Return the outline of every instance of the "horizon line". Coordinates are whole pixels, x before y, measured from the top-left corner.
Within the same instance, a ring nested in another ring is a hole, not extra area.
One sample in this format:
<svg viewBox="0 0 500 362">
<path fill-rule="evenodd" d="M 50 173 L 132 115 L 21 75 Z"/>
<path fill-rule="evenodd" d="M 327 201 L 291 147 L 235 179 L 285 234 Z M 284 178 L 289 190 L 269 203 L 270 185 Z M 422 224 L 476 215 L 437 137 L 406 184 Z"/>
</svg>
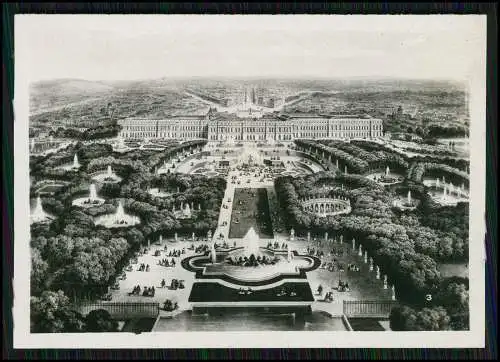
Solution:
<svg viewBox="0 0 500 362">
<path fill-rule="evenodd" d="M 221 76 L 199 75 L 193 75 L 191 76 L 161 76 L 153 78 L 119 79 L 93 79 L 73 77 L 67 77 L 47 78 L 31 81 L 30 84 L 34 84 L 42 82 L 72 80 L 90 82 L 98 82 L 102 83 L 113 82 L 136 82 L 147 81 L 170 80 L 194 80 L 198 79 L 207 80 L 217 80 L 219 79 L 230 80 L 298 80 L 302 81 L 309 80 L 330 81 L 341 80 L 370 80 L 374 81 L 377 80 L 410 81 L 448 82 L 463 83 L 468 79 L 450 78 L 422 77 L 408 77 L 386 76 L 340 76 L 336 77 L 322 76 L 270 76 Z"/>
</svg>

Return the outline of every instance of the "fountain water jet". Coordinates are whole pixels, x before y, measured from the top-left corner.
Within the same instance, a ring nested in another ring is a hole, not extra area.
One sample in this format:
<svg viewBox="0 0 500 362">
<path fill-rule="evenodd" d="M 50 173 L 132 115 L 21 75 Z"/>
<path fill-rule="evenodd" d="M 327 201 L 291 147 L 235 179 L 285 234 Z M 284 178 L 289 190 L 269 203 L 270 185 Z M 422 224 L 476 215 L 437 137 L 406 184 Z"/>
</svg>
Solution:
<svg viewBox="0 0 500 362">
<path fill-rule="evenodd" d="M 445 183 L 443 190 L 442 199 L 445 200 L 447 196 L 447 187 Z"/>
<path fill-rule="evenodd" d="M 91 201 L 95 201 L 97 198 L 97 193 L 95 184 L 91 184 L 89 187 L 89 193 L 90 193 L 89 197 Z"/>
<path fill-rule="evenodd" d="M 190 207 L 188 203 L 187 202 L 183 211 L 183 213 L 184 217 L 189 218 L 191 217 L 191 211 Z"/>
<path fill-rule="evenodd" d="M 245 253 L 249 255 L 252 255 L 257 256 L 259 253 L 259 237 L 257 233 L 255 231 L 253 227 L 251 227 L 247 232 L 244 238 L 245 248 Z"/>
<path fill-rule="evenodd" d="M 73 168 L 79 168 L 80 166 L 78 159 L 77 154 L 74 155 L 73 164 Z"/>
<path fill-rule="evenodd" d="M 118 223 L 122 220 L 123 220 L 124 216 L 124 210 L 123 205 L 121 201 L 119 201 L 119 202 L 116 213 L 115 214 L 115 222 Z"/>
<path fill-rule="evenodd" d="M 32 221 L 35 222 L 39 222 L 45 220 L 47 217 L 47 215 L 43 209 L 43 207 L 41 199 L 39 195 L 38 194 L 36 201 L 35 209 L 34 209 L 32 214 L 31 215 Z"/>
</svg>

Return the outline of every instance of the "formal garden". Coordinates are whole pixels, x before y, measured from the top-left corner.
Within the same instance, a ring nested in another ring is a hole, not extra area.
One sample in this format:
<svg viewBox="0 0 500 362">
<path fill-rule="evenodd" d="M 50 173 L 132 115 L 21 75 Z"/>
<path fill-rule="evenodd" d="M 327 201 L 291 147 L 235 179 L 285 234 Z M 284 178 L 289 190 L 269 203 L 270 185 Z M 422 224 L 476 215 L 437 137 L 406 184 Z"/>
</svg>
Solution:
<svg viewBox="0 0 500 362">
<path fill-rule="evenodd" d="M 396 330 L 416 330 L 467 329 L 469 324 L 468 315 L 468 279 L 461 276 L 440 276 L 440 264 L 466 263 L 468 259 L 468 245 L 469 205 L 465 201 L 452 206 L 442 206 L 429 195 L 429 188 L 422 183 L 422 177 L 428 175 L 445 178 L 451 182 L 468 185 L 469 175 L 462 171 L 466 167 L 465 162 L 453 159 L 446 161 L 428 156 L 411 159 L 392 153 L 381 145 L 364 141 L 351 142 L 298 140 L 295 144 L 302 150 L 327 160 L 338 167 L 334 167 L 329 171 L 298 178 L 282 177 L 275 180 L 275 189 L 288 229 L 293 228 L 297 234 L 303 237 L 312 229 L 320 238 L 326 231 L 331 235 L 342 234 L 348 240 L 355 239 L 388 277 L 389 285 L 394 285 L 400 306 L 394 309 L 391 315 L 391 329 Z M 325 184 L 331 196 L 342 194 L 351 201 L 352 213 L 340 216 L 322 216 L 303 210 L 302 199 L 318 194 L 325 195 Z M 365 173 L 389 166 L 405 176 L 403 182 L 387 187 L 365 177 Z M 409 192 L 418 203 L 416 207 L 406 210 L 394 207 L 394 199 L 406 196 Z"/>
<path fill-rule="evenodd" d="M 468 201 L 446 206 L 436 201 L 425 179 L 439 179 L 469 189 L 468 161 L 459 159 L 428 156 L 406 157 L 379 144 L 366 141 L 353 142 L 296 140 L 294 149 L 319 162 L 328 170 L 304 176 L 278 176 L 273 183 L 277 198 L 271 203 L 280 210 L 270 210 L 266 188 L 236 189 L 233 200 L 229 238 L 241 238 L 253 226 L 261 238 L 273 238 L 271 215 L 286 230 L 293 229 L 297 238 L 322 238 L 325 233 L 344 236 L 343 249 L 350 250 L 352 238 L 387 279 L 387 285 L 393 286 L 399 304 L 391 313 L 390 321 L 392 330 L 468 329 L 468 279 L 464 275 L 442 274 L 440 270 L 453 270 L 452 265 L 468 263 Z M 117 327 L 103 311 L 85 316 L 74 310 L 79 301 L 99 301 L 120 278 L 130 263 L 144 247 L 160 239 L 197 238 L 217 229 L 220 209 L 226 187 L 226 180 L 220 176 L 208 177 L 201 174 L 157 173 L 158 169 L 179 157 L 194 156 L 206 145 L 204 141 L 175 142 L 168 141 L 164 150 L 132 149 L 125 153 L 115 152 L 112 145 L 75 143 L 56 153 L 30 157 L 31 200 L 51 217 L 31 224 L 31 256 L 32 332 L 55 332 L 103 330 L 115 331 Z M 374 269 L 353 250 L 344 254 L 348 262 L 356 261 L 366 273 L 346 273 L 343 280 L 364 289 L 362 293 L 347 291 L 355 297 L 361 295 L 380 295 L 381 279 L 376 282 Z M 304 201 L 313 198 L 342 199 L 350 203 L 350 213 L 341 215 L 315 213 L 304 209 Z M 388 169 L 402 178 L 401 182 L 385 184 L 366 176 Z M 334 284 L 337 275 L 321 267 L 317 283 Z M 396 200 L 406 200 L 412 207 L 396 208 Z M 67 167 L 77 158 L 79 167 Z M 390 298 L 390 288 L 383 295 Z M 58 186 L 47 190 L 49 184 Z"/>
<path fill-rule="evenodd" d="M 156 174 L 156 168 L 180 152 L 194 152 L 204 144 L 203 140 L 182 143 L 172 142 L 165 151 L 147 150 L 136 150 L 126 153 L 115 153 L 110 145 L 77 143 L 56 154 L 38 157 L 32 156 L 30 160 L 30 176 L 34 185 L 46 180 L 60 182 L 62 186 L 49 195 L 39 195 L 34 187 L 31 191 L 31 199 L 39 197 L 44 211 L 54 217 L 43 222 L 32 223 L 30 241 L 32 256 L 31 281 L 32 309 L 32 332 L 53 332 L 85 330 L 85 319 L 70 307 L 81 300 L 97 301 L 115 282 L 136 252 L 161 236 L 172 237 L 176 234 L 185 236 L 206 235 L 208 231 L 216 228 L 221 204 L 226 184 L 225 179 L 175 174 Z M 120 227 L 111 228 L 95 222 L 100 216 L 120 214 L 120 208 L 126 215 L 132 215 L 138 219 L 139 223 L 121 223 Z M 119 183 L 97 182 L 91 177 L 97 172 L 105 171 L 109 165 L 119 178 Z M 189 218 L 177 218 L 175 210 L 186 204 L 195 206 Z M 94 188 L 94 192 L 101 202 L 89 204 L 72 204 L 75 199 L 90 197 Z M 166 197 L 156 197 L 147 191 L 151 188 L 157 188 L 173 191 Z M 59 165 L 71 162 L 76 154 L 81 167 L 75 169 L 60 169 Z"/>
</svg>

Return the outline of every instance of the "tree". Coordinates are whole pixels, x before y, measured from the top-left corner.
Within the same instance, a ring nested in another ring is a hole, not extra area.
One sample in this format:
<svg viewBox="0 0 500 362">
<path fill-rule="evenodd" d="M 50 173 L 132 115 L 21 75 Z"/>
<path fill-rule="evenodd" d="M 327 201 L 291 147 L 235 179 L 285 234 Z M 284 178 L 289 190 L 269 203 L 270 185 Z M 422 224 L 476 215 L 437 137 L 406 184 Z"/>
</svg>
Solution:
<svg viewBox="0 0 500 362">
<path fill-rule="evenodd" d="M 32 291 L 42 290 L 44 285 L 45 280 L 48 269 L 48 263 L 42 259 L 40 251 L 36 248 L 31 248 L 31 285 Z"/>
<path fill-rule="evenodd" d="M 468 283 L 457 278 L 448 278 L 443 281 L 434 297 L 434 301 L 436 305 L 441 305 L 446 309 L 450 316 L 450 325 L 453 330 L 465 330 L 469 329 L 469 298 Z"/>
<path fill-rule="evenodd" d="M 84 324 L 83 317 L 77 312 L 70 309 L 69 300 L 62 291 L 55 292 L 51 291 L 45 291 L 38 297 L 32 297 L 30 302 L 31 306 L 30 310 L 31 320 L 31 331 L 34 333 L 53 333 L 76 332 L 80 332 L 84 330 Z"/>
<path fill-rule="evenodd" d="M 400 331 L 415 330 L 415 325 L 416 319 L 415 312 L 412 308 L 405 306 L 397 306 L 392 308 L 389 316 L 390 328 L 393 331 Z"/>
<path fill-rule="evenodd" d="M 392 309 L 389 317 L 391 330 L 396 331 L 436 331 L 449 330 L 450 318 L 444 308 L 439 306 L 432 308 L 423 308 L 422 310 L 418 311 L 406 306 L 399 306 Z"/>
<path fill-rule="evenodd" d="M 424 331 L 441 331 L 450 329 L 449 322 L 450 324 L 450 318 L 447 313 L 446 309 L 442 307 L 436 307 L 434 308 L 425 308 L 418 312 L 417 315 L 416 324 L 417 330 Z"/>
<path fill-rule="evenodd" d="M 86 324 L 86 332 L 118 332 L 118 321 L 113 320 L 109 312 L 103 309 L 100 309 L 91 311 L 85 318 Z"/>
</svg>

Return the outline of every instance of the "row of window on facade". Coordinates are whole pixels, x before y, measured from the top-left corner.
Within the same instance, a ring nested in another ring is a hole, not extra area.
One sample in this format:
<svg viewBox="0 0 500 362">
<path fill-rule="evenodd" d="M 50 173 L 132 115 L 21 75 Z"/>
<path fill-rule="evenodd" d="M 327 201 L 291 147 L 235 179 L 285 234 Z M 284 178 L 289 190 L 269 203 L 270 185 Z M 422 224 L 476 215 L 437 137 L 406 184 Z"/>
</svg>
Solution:
<svg viewBox="0 0 500 362">
<path fill-rule="evenodd" d="M 310 137 L 314 138 L 338 137 L 340 138 L 345 137 L 382 137 L 382 131 L 364 131 L 362 132 L 350 131 L 344 132 L 334 132 L 329 134 L 325 132 L 307 132 L 287 133 L 286 136 L 290 135 L 294 137 Z M 142 137 L 149 137 L 172 138 L 178 137 L 181 138 L 202 138 L 206 137 L 206 133 L 201 131 L 202 132 L 156 132 L 152 131 L 146 132 L 133 130 L 135 131 L 126 131 L 122 132 L 122 137 L 131 137 L 135 136 Z M 220 136 L 231 134 L 231 132 L 210 132 L 210 139 L 216 139 Z M 242 138 L 247 137 L 254 135 L 252 133 L 241 135 L 241 133 L 236 133 L 235 139 L 251 139 L 249 138 Z M 258 134 L 261 139 L 265 139 L 265 134 Z M 269 132 L 268 135 L 273 135 L 275 132 Z"/>
<path fill-rule="evenodd" d="M 222 134 L 213 134 L 208 137 L 208 139 L 212 140 L 225 141 L 223 140 L 233 139 L 237 141 L 250 140 L 262 140 L 273 139 L 286 141 L 287 140 L 292 140 L 292 134 L 276 135 L 276 137 L 270 136 L 266 136 L 262 134 L 257 134 L 237 135 L 233 137 Z"/>
<path fill-rule="evenodd" d="M 204 128 L 202 127 L 204 126 L 160 126 L 159 125 L 158 130 L 175 131 L 199 131 Z M 131 131 L 152 131 L 156 130 L 156 126 L 143 126 L 127 125 L 129 126 L 124 126 L 124 130 Z"/>
</svg>

